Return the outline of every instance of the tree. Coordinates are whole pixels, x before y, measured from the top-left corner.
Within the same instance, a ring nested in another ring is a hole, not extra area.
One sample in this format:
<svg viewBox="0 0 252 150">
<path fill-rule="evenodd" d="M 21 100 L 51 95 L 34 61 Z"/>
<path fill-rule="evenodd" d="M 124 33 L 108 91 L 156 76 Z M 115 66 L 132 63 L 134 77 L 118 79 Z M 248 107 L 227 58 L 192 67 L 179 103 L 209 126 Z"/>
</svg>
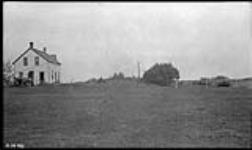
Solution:
<svg viewBox="0 0 252 150">
<path fill-rule="evenodd" d="M 114 74 L 112 78 L 113 79 L 124 79 L 124 74 L 121 72 L 117 73 L 119 74 L 115 73 Z"/>
<path fill-rule="evenodd" d="M 6 62 L 3 66 L 3 82 L 5 86 L 7 86 L 11 85 L 11 83 L 13 82 L 14 74 L 13 70 L 14 72 L 13 67 L 11 62 L 10 60 Z"/>
<path fill-rule="evenodd" d="M 180 78 L 178 69 L 174 67 L 171 63 L 167 64 L 167 63 L 160 64 L 156 63 L 156 64 L 146 71 L 144 73 L 143 78 L 142 80 L 147 83 L 152 83 L 157 84 L 163 86 L 168 86 L 175 82 L 175 80 L 179 79 Z"/>
<path fill-rule="evenodd" d="M 106 81 L 101 77 L 100 77 L 97 82 L 100 83 L 104 83 Z"/>
<path fill-rule="evenodd" d="M 111 78 L 116 79 L 118 75 L 116 74 L 118 73 L 114 73 L 113 77 Z"/>
<path fill-rule="evenodd" d="M 124 74 L 121 72 L 118 73 L 118 78 L 121 79 L 125 78 L 124 77 Z"/>
</svg>

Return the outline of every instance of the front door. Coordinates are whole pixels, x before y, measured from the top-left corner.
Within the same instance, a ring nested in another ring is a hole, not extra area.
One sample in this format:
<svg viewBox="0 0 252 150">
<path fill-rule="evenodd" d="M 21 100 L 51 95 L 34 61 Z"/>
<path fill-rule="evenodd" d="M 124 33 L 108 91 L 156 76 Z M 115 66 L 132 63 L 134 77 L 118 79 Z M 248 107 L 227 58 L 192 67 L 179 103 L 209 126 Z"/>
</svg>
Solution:
<svg viewBox="0 0 252 150">
<path fill-rule="evenodd" d="M 40 72 L 39 76 L 40 84 L 43 84 L 44 82 L 44 72 Z"/>
<path fill-rule="evenodd" d="M 29 71 L 28 73 L 28 77 L 32 82 L 33 85 L 34 81 L 34 71 Z"/>
</svg>

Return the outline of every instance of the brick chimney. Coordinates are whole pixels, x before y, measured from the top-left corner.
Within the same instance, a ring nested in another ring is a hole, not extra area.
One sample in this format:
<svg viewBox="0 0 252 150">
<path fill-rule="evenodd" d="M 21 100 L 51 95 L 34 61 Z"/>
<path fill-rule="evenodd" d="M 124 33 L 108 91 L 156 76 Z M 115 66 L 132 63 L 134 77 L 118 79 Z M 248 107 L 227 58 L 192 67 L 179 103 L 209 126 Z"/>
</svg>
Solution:
<svg viewBox="0 0 252 150">
<path fill-rule="evenodd" d="M 33 47 L 33 42 L 29 42 L 29 48 L 32 49 Z"/>
<path fill-rule="evenodd" d="M 43 50 L 46 54 L 47 51 L 47 48 L 45 47 L 44 46 Z"/>
</svg>

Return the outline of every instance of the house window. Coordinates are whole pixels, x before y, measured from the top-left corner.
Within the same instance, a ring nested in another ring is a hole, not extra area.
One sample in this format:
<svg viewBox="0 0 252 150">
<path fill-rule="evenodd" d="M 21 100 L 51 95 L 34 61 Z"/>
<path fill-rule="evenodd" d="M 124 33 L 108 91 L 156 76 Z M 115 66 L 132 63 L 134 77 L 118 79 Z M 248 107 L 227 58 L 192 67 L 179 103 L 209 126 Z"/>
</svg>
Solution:
<svg viewBox="0 0 252 150">
<path fill-rule="evenodd" d="M 19 78 L 23 78 L 23 72 L 19 72 Z"/>
<path fill-rule="evenodd" d="M 27 57 L 24 57 L 23 60 L 23 65 L 26 66 L 28 65 L 28 61 Z"/>
<path fill-rule="evenodd" d="M 38 56 L 34 58 L 35 64 L 37 67 L 39 64 L 39 57 Z"/>
<path fill-rule="evenodd" d="M 60 82 L 60 73 L 58 71 L 58 82 Z"/>
</svg>

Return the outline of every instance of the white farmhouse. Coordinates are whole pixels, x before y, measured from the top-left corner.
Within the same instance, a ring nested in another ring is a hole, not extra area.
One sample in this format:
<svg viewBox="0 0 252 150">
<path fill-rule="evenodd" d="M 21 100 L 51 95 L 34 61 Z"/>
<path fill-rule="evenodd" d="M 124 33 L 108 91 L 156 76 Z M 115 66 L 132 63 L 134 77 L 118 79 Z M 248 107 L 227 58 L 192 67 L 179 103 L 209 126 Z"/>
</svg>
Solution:
<svg viewBox="0 0 252 150">
<path fill-rule="evenodd" d="M 18 58 L 14 60 L 12 64 L 14 65 L 14 74 L 16 78 L 29 78 L 33 81 L 34 85 L 36 85 L 46 83 L 60 83 L 61 73 L 61 63 L 57 61 L 56 55 L 51 55 L 46 52 L 46 48 L 43 49 L 43 51 L 34 48 L 33 46 L 33 42 L 29 42 L 29 48 L 21 54 Z"/>
</svg>

